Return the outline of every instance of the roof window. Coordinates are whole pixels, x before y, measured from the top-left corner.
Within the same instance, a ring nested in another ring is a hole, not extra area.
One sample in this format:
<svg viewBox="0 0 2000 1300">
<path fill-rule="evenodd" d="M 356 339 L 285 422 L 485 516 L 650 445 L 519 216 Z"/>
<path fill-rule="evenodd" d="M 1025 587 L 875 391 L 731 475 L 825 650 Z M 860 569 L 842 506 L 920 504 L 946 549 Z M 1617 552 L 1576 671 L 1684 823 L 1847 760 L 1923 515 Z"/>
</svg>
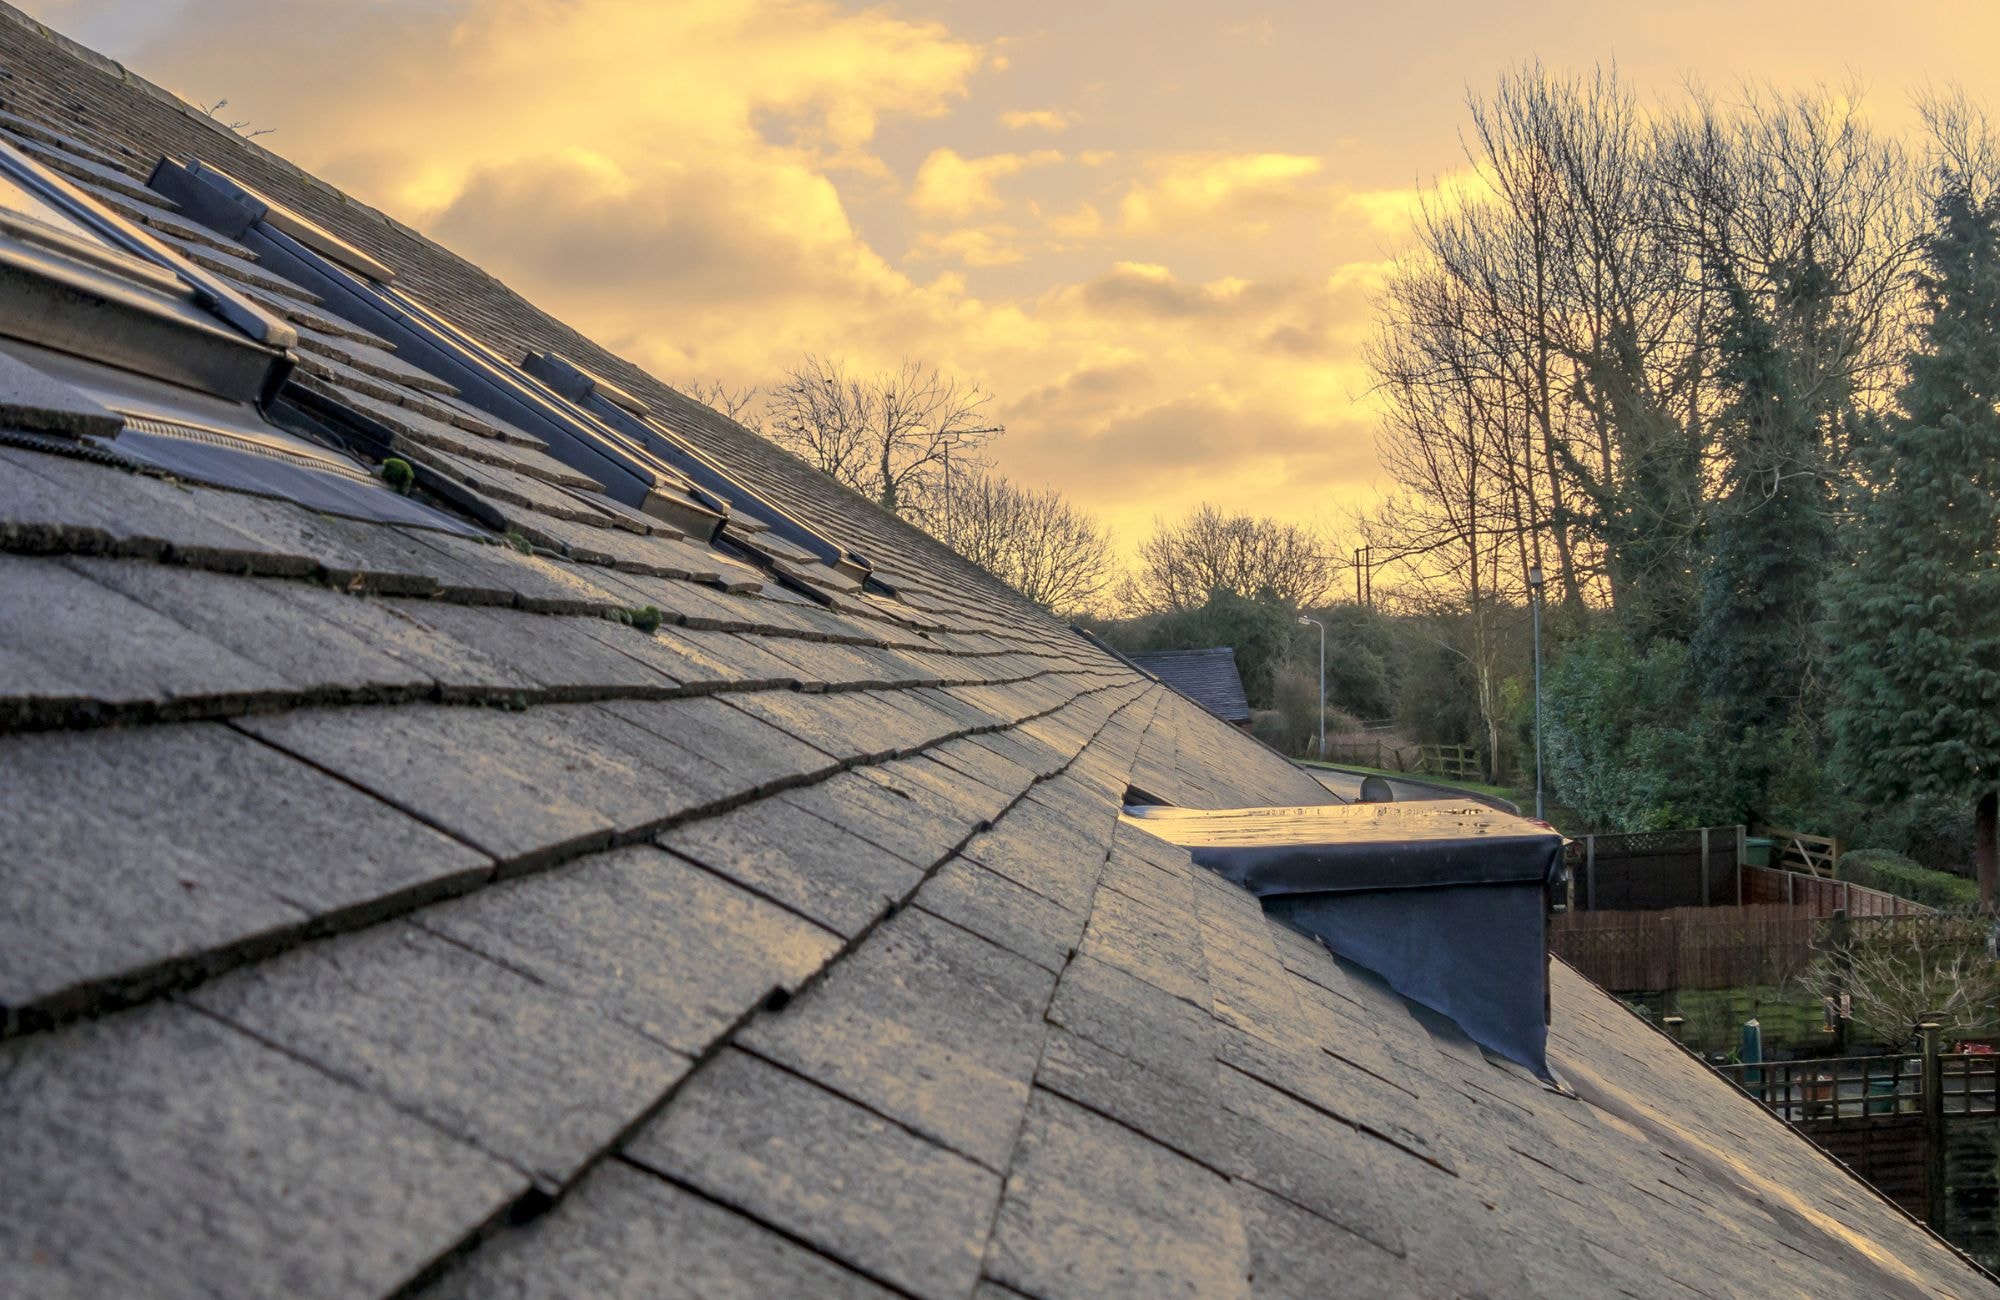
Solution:
<svg viewBox="0 0 2000 1300">
<path fill-rule="evenodd" d="M 98 203 L 5 141 L 0 139 L 0 439 L 60 454 L 90 454 L 212 485 L 292 500 L 329 513 L 456 531 L 464 526 L 383 488 L 366 469 L 340 452 L 281 429 L 265 417 L 292 372 L 297 330 L 263 312 L 228 285 Z"/>
<path fill-rule="evenodd" d="M 148 182 L 188 214 L 248 246 L 266 267 L 323 299 L 330 310 L 393 344 L 399 357 L 454 386 L 462 400 L 543 440 L 556 458 L 601 483 L 609 497 L 695 537 L 758 561 L 786 583 L 818 599 L 870 589 L 893 595 L 887 584 L 872 580 L 868 561 L 830 541 L 730 476 L 710 459 L 675 436 L 642 399 L 552 354 L 534 354 L 518 366 L 393 284 L 393 269 L 226 174 L 204 164 L 162 159 Z"/>
<path fill-rule="evenodd" d="M 603 485 L 608 496 L 687 534 L 713 541 L 721 529 L 727 506 L 709 502 L 676 471 L 630 439 L 579 409 L 383 278 L 389 268 L 216 169 L 164 158 L 156 167 L 149 185 L 175 201 L 183 212 L 229 235 L 254 251 L 262 265 L 323 299 L 328 309 L 394 345 L 398 356 L 455 387 L 464 401 L 543 440 L 558 459 Z"/>
<path fill-rule="evenodd" d="M 0 336 L 82 357 L 228 400 L 265 401 L 289 375 L 295 329 L 261 311 L 216 277 L 192 265 L 136 227 L 101 206 L 6 142 L 0 139 Z"/>
<path fill-rule="evenodd" d="M 554 353 L 530 353 L 522 368 L 557 392 L 632 438 L 675 468 L 712 500 L 724 506 L 744 543 L 789 563 L 817 562 L 854 583 L 865 583 L 872 577 L 869 563 L 800 522 L 769 500 L 735 480 L 700 451 L 673 434 L 646 403 L 612 383 Z M 771 538 L 790 544 L 777 546 Z"/>
</svg>

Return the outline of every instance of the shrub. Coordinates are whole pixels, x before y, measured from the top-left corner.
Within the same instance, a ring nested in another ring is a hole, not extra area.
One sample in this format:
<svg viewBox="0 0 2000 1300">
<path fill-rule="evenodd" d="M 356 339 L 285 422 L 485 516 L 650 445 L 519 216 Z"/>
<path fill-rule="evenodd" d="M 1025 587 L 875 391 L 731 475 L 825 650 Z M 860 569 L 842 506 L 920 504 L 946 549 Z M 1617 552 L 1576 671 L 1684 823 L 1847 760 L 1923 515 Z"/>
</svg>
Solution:
<svg viewBox="0 0 2000 1300">
<path fill-rule="evenodd" d="M 1877 849 L 1849 850 L 1841 856 L 1837 875 L 1853 883 L 1880 890 L 1926 905 L 1946 910 L 1975 906 L 1978 902 L 1978 884 L 1962 877 L 1928 869 L 1899 853 Z"/>
<path fill-rule="evenodd" d="M 1291 726 L 1282 711 L 1272 709 L 1252 710 L 1251 732 L 1253 736 L 1272 748 L 1284 753 L 1296 752 L 1290 748 Z"/>
<path fill-rule="evenodd" d="M 1973 820 L 1968 805 L 1931 799 L 1908 799 L 1853 821 L 1857 829 L 1849 837 L 1857 848 L 1893 850 L 1930 869 L 1963 875 L 1969 872 L 1973 855 Z"/>
</svg>

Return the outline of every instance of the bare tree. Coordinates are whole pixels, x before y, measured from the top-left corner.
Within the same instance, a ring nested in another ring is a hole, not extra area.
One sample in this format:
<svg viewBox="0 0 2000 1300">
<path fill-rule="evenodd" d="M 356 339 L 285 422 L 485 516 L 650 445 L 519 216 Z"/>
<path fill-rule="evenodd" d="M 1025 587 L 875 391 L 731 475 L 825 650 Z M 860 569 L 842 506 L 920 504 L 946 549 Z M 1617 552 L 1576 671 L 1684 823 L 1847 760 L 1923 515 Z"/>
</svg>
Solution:
<svg viewBox="0 0 2000 1300">
<path fill-rule="evenodd" d="M 753 384 L 732 388 L 717 379 L 690 381 L 674 385 L 680 392 L 753 431 L 761 431 L 762 426 L 756 404 L 763 391 Z"/>
<path fill-rule="evenodd" d="M 1895 368 L 1906 316 L 1917 188 L 1900 146 L 1870 130 L 1850 94 L 1747 92 L 1731 106 L 1696 93 L 1683 106 L 1644 110 L 1612 68 L 1566 77 L 1530 63 L 1469 100 L 1468 160 L 1483 184 L 1436 189 L 1419 211 L 1417 252 L 1387 286 L 1380 303 L 1389 343 L 1378 348 L 1378 375 L 1394 398 L 1386 440 L 1410 445 L 1384 458 L 1420 470 L 1400 508 L 1414 520 L 1439 508 L 1412 509 L 1443 482 L 1415 443 L 1439 436 L 1456 442 L 1452 492 L 1477 482 L 1487 561 L 1505 570 L 1487 589 L 1516 587 L 1529 567 L 1550 569 L 1550 593 L 1564 604 L 1609 603 L 1636 639 L 1686 636 L 1694 618 L 1700 542 L 1719 488 L 1716 422 L 1727 398 L 1717 381 L 1728 285 L 1743 285 L 1778 335 L 1798 389 L 1812 405 L 1828 485 L 1845 473 L 1846 445 L 1859 413 L 1882 401 Z M 1932 112 L 1933 134 L 1969 153 L 1979 139 L 1964 101 L 1944 100 Z M 1404 555 L 1462 553 L 1473 532 L 1451 529 L 1449 546 L 1404 548 Z M 1456 580 L 1468 609 L 1472 571 L 1460 564 Z M 1418 396 L 1433 408 L 1419 421 L 1410 406 Z"/>
<path fill-rule="evenodd" d="M 1480 302 L 1457 278 L 1427 262 L 1401 268 L 1388 286 L 1389 321 L 1369 353 L 1388 409 L 1377 452 L 1397 488 L 1364 528 L 1373 550 L 1404 573 L 1399 602 L 1452 634 L 1442 639 L 1447 649 L 1465 661 L 1475 682 L 1488 770 L 1498 772 L 1501 741 L 1500 624 L 1523 594 L 1524 535 L 1533 528 L 1512 458 L 1533 426 L 1529 410 L 1519 401 L 1502 335 L 1488 334 Z"/>
<path fill-rule="evenodd" d="M 1297 608 L 1324 603 L 1334 588 L 1339 566 L 1325 540 L 1308 528 L 1243 513 L 1229 515 L 1206 503 L 1177 523 L 1157 522 L 1154 534 L 1140 545 L 1140 569 L 1124 587 L 1124 602 L 1142 612 L 1161 612 L 1199 607 L 1218 589 L 1249 597 L 1266 592 Z"/>
<path fill-rule="evenodd" d="M 1868 1036 L 1895 1047 L 1910 1043 L 1922 1022 L 1934 1018 L 1951 1037 L 1986 1035 L 1997 1029 L 1995 1002 L 2000 996 L 2000 980 L 1985 947 L 1991 921 L 1981 916 L 1943 915 L 1851 922 L 1845 942 L 1834 936 L 1820 946 L 1798 983 L 1810 995 L 1836 1006 L 1847 1005 L 1849 1019 Z"/>
<path fill-rule="evenodd" d="M 976 474 L 985 467 L 978 453 L 1005 428 L 989 416 L 991 395 L 975 383 L 955 378 L 911 360 L 896 370 L 870 379 L 855 378 L 840 361 L 808 355 L 772 390 L 766 408 L 765 436 L 891 511 L 924 523 L 944 515 L 954 475 Z"/>
<path fill-rule="evenodd" d="M 1037 603 L 1064 615 L 1090 612 L 1108 587 L 1114 567 L 1109 533 L 1093 518 L 1075 507 L 1056 490 L 1022 488 L 997 475 L 980 474 L 955 484 L 936 531 L 956 550 Z"/>
</svg>

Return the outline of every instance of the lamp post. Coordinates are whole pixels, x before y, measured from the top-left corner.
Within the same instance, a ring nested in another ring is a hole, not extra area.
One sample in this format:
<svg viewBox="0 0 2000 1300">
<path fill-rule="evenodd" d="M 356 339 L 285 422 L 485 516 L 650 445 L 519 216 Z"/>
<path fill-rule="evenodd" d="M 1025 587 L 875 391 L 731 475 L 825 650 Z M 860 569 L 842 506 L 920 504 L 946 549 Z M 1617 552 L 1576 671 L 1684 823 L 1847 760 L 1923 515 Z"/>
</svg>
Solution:
<svg viewBox="0 0 2000 1300">
<path fill-rule="evenodd" d="M 1535 816 L 1538 821 L 1545 820 L 1544 800 L 1542 702 L 1541 673 L 1541 613 L 1544 579 L 1543 571 L 1538 564 L 1527 569 L 1527 580 L 1531 595 L 1533 626 L 1535 737 Z"/>
<path fill-rule="evenodd" d="M 1323 622 L 1302 614 L 1297 619 L 1299 624 L 1318 627 L 1320 642 L 1319 668 L 1318 735 L 1316 755 L 1322 762 L 1325 758 L 1325 703 L 1326 685 L 1325 678 L 1326 630 Z"/>
</svg>

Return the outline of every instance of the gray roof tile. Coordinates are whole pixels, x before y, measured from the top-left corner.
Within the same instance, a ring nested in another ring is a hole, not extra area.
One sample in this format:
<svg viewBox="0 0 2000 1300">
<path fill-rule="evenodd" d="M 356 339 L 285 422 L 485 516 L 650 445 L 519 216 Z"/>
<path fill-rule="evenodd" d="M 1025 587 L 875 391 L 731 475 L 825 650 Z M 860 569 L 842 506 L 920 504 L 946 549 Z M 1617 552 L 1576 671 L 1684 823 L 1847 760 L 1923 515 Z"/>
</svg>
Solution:
<svg viewBox="0 0 2000 1300">
<path fill-rule="evenodd" d="M 834 935 L 675 856 L 652 847 L 636 846 L 592 856 L 541 874 L 504 883 L 428 909 L 416 921 L 425 928 L 583 1001 L 599 1012 L 678 1052 L 697 1056 L 775 990 L 793 991 L 832 958 L 841 943 Z"/>
<path fill-rule="evenodd" d="M 1049 972 L 979 937 L 913 908 L 891 917 L 859 950 L 778 1015 L 761 1017 L 737 1037 L 739 1044 L 1000 1173 L 1005 1172 L 1041 1048 L 1044 1010 L 1055 982 Z"/>
<path fill-rule="evenodd" d="M 0 896 L 0 997 L 10 1019 L 81 1011 L 97 1000 L 126 1001 L 345 916 L 350 922 L 468 886 L 491 872 L 490 860 L 342 783 L 216 723 L 126 731 L 55 733 L 0 738 L 0 823 Z"/>
<path fill-rule="evenodd" d="M 913 888 L 922 875 L 917 867 L 780 798 L 755 802 L 718 816 L 691 822 L 663 834 L 658 843 L 841 934 L 852 938 Z"/>
<path fill-rule="evenodd" d="M 605 1018 L 594 1006 L 407 923 L 396 922 L 304 946 L 276 960 L 207 983 L 187 996 L 203 1010 L 374 1095 L 528 1174 L 544 1187 L 558 1188 L 606 1149 L 688 1070 L 690 1059 Z"/>
<path fill-rule="evenodd" d="M 834 1258 L 919 1297 L 963 1296 L 973 1288 L 1000 1191 L 1000 1176 L 796 1075 L 732 1048 L 701 1069 L 662 1117 L 635 1137 L 627 1152 L 631 1159 L 808 1241 Z"/>
<path fill-rule="evenodd" d="M 923 883 L 916 896 L 916 905 L 1022 956 L 1050 971 L 1060 970 L 1080 940 L 1086 918 L 964 857 L 954 857 Z"/>
<path fill-rule="evenodd" d="M 0 1046 L 0 1181 L 8 1187 L 9 1213 L 0 1216 L 0 1257 L 10 1261 L 10 1287 L 42 1269 L 78 1293 L 194 1300 L 254 1300 L 275 1295 L 338 1298 L 391 1291 L 431 1264 L 442 1242 L 457 1242 L 526 1191 L 526 1177 L 379 1100 L 186 1006 L 166 1003 Z"/>
<path fill-rule="evenodd" d="M 1019 1152 L 996 1225 L 985 1271 L 1001 1282 L 1037 1297 L 1227 1297 L 1248 1295 L 1250 1251 L 1228 1180 L 1115 1123 L 1044 1092 L 1037 1092 L 1028 1113 Z"/>
<path fill-rule="evenodd" d="M 826 1297 L 830 1300 L 890 1300 L 895 1294 L 749 1218 L 622 1161 L 611 1161 L 591 1172 L 558 1208 L 474 1253 L 445 1276 L 433 1293 L 448 1300 L 562 1300 L 585 1296 L 607 1300 L 760 1300 L 779 1295 Z"/>
</svg>

